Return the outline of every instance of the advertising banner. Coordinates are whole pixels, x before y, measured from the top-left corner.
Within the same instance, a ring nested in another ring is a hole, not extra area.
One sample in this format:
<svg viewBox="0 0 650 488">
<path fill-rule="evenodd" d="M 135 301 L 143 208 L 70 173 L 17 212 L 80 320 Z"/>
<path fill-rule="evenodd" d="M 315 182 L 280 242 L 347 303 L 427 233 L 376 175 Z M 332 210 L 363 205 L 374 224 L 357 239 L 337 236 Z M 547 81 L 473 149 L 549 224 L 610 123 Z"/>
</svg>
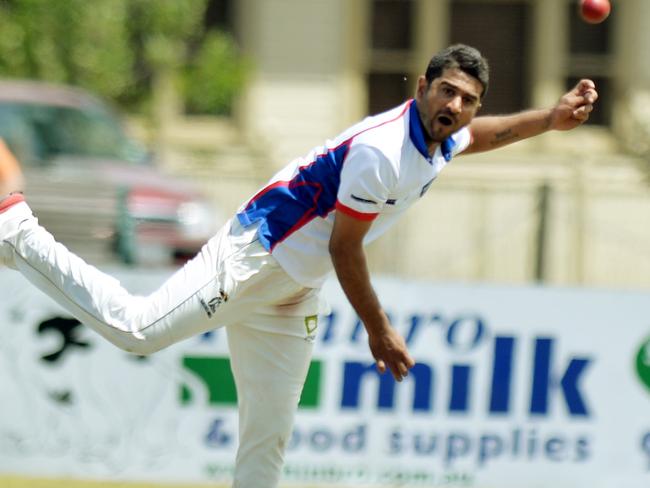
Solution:
<svg viewBox="0 0 650 488">
<path fill-rule="evenodd" d="M 396 328 L 402 333 L 417 364 L 401 384 L 376 372 L 363 328 L 334 280 L 327 283 L 324 292 L 333 312 L 319 319 L 314 357 L 304 390 L 294 432 L 288 445 L 283 484 L 287 486 L 462 486 L 480 488 L 540 487 L 643 488 L 650 486 L 650 293 L 560 288 L 438 284 L 379 278 L 373 284 Z M 229 482 L 237 444 L 236 392 L 230 372 L 225 332 L 221 330 L 198 336 L 147 357 L 132 356 L 104 341 L 13 272 L 1 270 L 0 283 L 0 473 L 26 476 L 164 482 Z M 132 292 L 146 293 L 164 280 L 164 273 L 120 272 L 116 274 Z"/>
</svg>

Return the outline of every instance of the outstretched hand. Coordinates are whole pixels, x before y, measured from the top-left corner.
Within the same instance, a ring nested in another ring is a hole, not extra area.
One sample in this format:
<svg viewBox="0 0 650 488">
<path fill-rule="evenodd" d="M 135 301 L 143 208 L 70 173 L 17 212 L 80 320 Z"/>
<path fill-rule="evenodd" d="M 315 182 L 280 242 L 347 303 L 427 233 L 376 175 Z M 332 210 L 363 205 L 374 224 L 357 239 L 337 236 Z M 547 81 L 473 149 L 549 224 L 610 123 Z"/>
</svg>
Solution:
<svg viewBox="0 0 650 488">
<path fill-rule="evenodd" d="M 399 333 L 389 326 L 380 333 L 369 335 L 369 346 L 372 354 L 376 361 L 377 367 L 380 373 L 384 374 L 388 368 L 397 382 L 401 380 L 408 375 L 408 370 L 414 366 L 415 362 L 411 357 L 409 353 L 405 342 Z"/>
<path fill-rule="evenodd" d="M 588 79 L 582 79 L 577 83 L 575 87 L 561 97 L 552 111 L 550 122 L 550 129 L 561 130 L 565 131 L 573 129 L 588 120 L 590 112 L 593 110 L 593 105 L 599 97 L 593 81 Z"/>
</svg>

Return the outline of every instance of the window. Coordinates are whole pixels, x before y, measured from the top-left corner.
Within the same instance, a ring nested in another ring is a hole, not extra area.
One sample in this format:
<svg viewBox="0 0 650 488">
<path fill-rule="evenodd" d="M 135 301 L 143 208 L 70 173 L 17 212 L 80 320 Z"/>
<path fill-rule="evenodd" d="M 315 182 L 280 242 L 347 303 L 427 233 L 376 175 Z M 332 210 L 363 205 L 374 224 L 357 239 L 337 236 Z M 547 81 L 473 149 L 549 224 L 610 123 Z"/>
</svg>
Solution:
<svg viewBox="0 0 650 488">
<path fill-rule="evenodd" d="M 368 113 L 375 114 L 396 106 L 412 96 L 414 88 L 414 83 L 408 76 L 410 68 L 411 51 L 413 47 L 413 26 L 412 17 L 414 10 L 414 0 L 372 0 L 371 5 L 371 39 L 370 68 L 367 79 L 368 87 Z"/>
<path fill-rule="evenodd" d="M 232 0 L 209 0 L 207 4 L 204 19 L 204 24 L 206 29 L 210 29 L 214 28 L 233 34 L 234 16 Z"/>
<path fill-rule="evenodd" d="M 368 81 L 369 90 L 368 94 L 369 114 L 375 114 L 398 105 L 407 99 L 412 97 L 412 93 L 415 88 L 413 82 L 403 74 L 395 73 L 370 73 Z"/>
<path fill-rule="evenodd" d="M 411 14 L 413 6 L 413 0 L 374 0 L 372 12 L 372 49 L 408 50 L 412 47 L 411 22 Z"/>
<path fill-rule="evenodd" d="M 527 107 L 530 100 L 530 90 L 528 81 L 526 60 L 529 42 L 527 28 L 529 13 L 528 2 L 520 1 L 488 1 L 454 0 L 451 4 L 451 25 L 450 34 L 452 43 L 464 43 L 477 48 L 488 59 L 490 66 L 490 85 L 481 110 L 481 114 L 495 114 L 519 111 Z"/>
</svg>

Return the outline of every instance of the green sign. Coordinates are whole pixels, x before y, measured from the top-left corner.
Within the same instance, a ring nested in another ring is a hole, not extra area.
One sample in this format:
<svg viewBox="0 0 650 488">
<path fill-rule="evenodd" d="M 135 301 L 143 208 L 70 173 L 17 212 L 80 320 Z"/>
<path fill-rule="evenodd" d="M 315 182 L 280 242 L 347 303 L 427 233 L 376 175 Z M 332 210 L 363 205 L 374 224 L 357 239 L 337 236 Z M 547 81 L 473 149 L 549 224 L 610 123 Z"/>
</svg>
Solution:
<svg viewBox="0 0 650 488">
<path fill-rule="evenodd" d="M 636 368 L 639 378 L 644 385 L 650 390 L 650 339 L 648 339 L 641 347 L 637 355 L 636 360 Z"/>
<path fill-rule="evenodd" d="M 237 397 L 235 383 L 230 367 L 230 360 L 226 357 L 200 356 L 187 356 L 183 358 L 183 367 L 198 377 L 207 388 L 209 405 L 230 405 L 235 406 L 237 402 Z M 310 365 L 299 404 L 299 408 L 316 408 L 320 402 L 321 361 L 313 360 Z M 194 401 L 192 390 L 188 385 L 182 384 L 180 394 L 181 404 L 190 404 Z"/>
</svg>

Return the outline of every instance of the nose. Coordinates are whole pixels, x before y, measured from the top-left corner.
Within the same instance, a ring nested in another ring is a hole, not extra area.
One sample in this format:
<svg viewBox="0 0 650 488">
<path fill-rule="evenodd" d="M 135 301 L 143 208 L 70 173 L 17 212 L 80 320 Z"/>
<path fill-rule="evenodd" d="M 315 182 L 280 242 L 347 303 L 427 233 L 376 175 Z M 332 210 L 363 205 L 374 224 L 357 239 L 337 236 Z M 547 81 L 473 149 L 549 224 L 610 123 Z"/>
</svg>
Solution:
<svg viewBox="0 0 650 488">
<path fill-rule="evenodd" d="M 462 98 L 460 95 L 456 95 L 451 99 L 447 105 L 448 107 L 452 112 L 452 113 L 457 114 L 461 112 L 462 110 Z"/>
</svg>

